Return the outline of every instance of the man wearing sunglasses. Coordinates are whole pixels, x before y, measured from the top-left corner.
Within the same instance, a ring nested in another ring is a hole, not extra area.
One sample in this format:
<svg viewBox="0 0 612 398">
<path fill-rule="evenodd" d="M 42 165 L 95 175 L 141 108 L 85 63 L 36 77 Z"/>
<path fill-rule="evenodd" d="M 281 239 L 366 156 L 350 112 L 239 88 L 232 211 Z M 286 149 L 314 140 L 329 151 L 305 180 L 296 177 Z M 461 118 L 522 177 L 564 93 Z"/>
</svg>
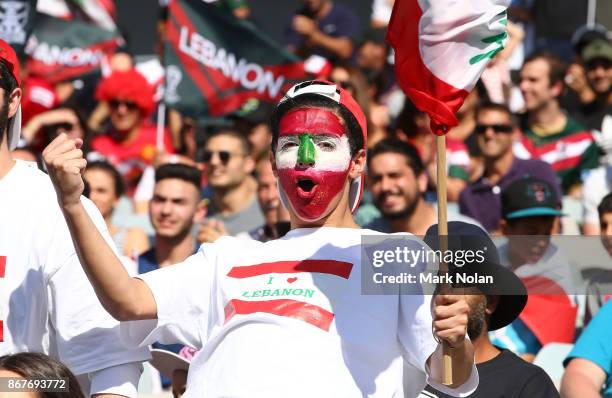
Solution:
<svg viewBox="0 0 612 398">
<path fill-rule="evenodd" d="M 561 197 L 559 182 L 551 166 L 543 161 L 531 159 L 519 159 L 513 155 L 513 144 L 519 133 L 511 111 L 504 105 L 492 103 L 486 103 L 477 108 L 475 116 L 476 120 L 475 136 L 483 161 L 483 173 L 475 182 L 470 184 L 461 192 L 459 200 L 460 212 L 477 220 L 490 232 L 494 231 L 498 228 L 501 217 L 501 192 L 515 180 L 527 175 L 547 181 L 556 189 L 557 197 Z"/>
<path fill-rule="evenodd" d="M 292 229 L 283 238 L 262 243 L 225 237 L 201 246 L 200 250 L 181 264 L 130 278 L 117 258 L 96 233 L 79 200 L 83 185 L 80 173 L 83 162 L 76 148 L 80 144 L 61 135 L 45 149 L 45 157 L 79 252 L 103 305 L 118 319 L 143 321 L 121 323 L 125 343 L 143 345 L 161 338 L 167 343 L 178 342 L 201 349 L 190 365 L 186 397 L 403 397 L 403 382 L 419 392 L 427 383 L 452 396 L 468 396 L 479 384 L 472 344 L 466 336 L 469 306 L 464 295 L 429 295 L 415 294 L 363 295 L 361 287 L 362 267 L 362 237 L 376 232 L 360 229 L 351 215 L 360 202 L 365 164 L 367 131 L 365 116 L 353 98 L 344 89 L 325 81 L 306 81 L 293 86 L 277 106 L 272 117 L 273 142 L 270 157 L 279 185 L 281 198 L 290 213 Z M 442 386 L 442 346 L 435 338 L 446 341 L 453 352 L 452 385 Z M 406 242 L 422 248 L 426 244 L 415 238 Z M 404 366 L 415 372 L 404 380 Z"/>
<path fill-rule="evenodd" d="M 256 164 L 251 154 L 251 146 L 245 135 L 230 128 L 226 128 L 215 132 L 208 137 L 203 154 L 203 161 L 206 165 L 205 172 L 208 184 L 212 189 L 212 195 L 208 211 L 209 220 L 203 223 L 199 234 L 201 243 L 212 242 L 222 235 L 235 235 L 241 232 L 247 232 L 264 224 L 264 219 L 257 200 L 257 183 L 252 174 Z M 211 218 L 220 222 L 209 222 Z"/>
</svg>

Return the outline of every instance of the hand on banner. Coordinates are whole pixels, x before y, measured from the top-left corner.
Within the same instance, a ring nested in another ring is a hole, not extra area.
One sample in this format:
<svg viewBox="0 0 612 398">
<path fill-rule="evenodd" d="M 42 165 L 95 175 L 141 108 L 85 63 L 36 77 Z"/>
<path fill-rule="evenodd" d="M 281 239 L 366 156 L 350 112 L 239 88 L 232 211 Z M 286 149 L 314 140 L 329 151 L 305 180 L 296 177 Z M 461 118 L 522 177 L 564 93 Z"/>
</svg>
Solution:
<svg viewBox="0 0 612 398">
<path fill-rule="evenodd" d="M 75 139 L 71 139 L 63 132 L 47 146 L 43 152 L 43 158 L 52 181 L 57 193 L 60 205 L 65 208 L 73 205 L 80 204 L 80 197 L 84 189 L 84 182 L 81 174 L 87 163 L 83 156 L 81 148 L 83 141 L 79 138 Z"/>
</svg>

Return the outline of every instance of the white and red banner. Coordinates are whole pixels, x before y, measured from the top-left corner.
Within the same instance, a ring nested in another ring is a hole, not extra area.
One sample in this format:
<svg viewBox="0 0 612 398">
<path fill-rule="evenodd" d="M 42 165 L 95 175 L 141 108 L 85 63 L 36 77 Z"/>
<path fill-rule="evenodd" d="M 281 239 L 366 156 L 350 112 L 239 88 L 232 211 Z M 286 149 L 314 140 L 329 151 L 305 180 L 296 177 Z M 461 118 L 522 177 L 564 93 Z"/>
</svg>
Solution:
<svg viewBox="0 0 612 398">
<path fill-rule="evenodd" d="M 395 2 L 387 34 L 387 41 L 394 47 L 397 80 L 405 93 L 419 109 L 429 114 L 432 122 L 432 132 L 442 135 L 451 127 L 457 125 L 456 112 L 478 80 L 490 59 L 503 49 L 507 37 L 506 28 L 507 20 L 506 9 L 510 0 L 402 0 Z"/>
</svg>

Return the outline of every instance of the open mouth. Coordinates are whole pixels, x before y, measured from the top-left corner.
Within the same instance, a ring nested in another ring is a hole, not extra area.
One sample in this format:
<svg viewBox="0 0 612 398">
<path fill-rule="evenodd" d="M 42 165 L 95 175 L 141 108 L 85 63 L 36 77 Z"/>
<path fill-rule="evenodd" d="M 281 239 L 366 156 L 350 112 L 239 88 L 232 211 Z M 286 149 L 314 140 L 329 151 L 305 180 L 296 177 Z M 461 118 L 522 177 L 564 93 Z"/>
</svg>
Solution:
<svg viewBox="0 0 612 398">
<path fill-rule="evenodd" d="M 317 185 L 318 185 L 314 180 L 309 178 L 304 177 L 298 179 L 296 183 L 297 185 L 297 192 L 299 196 L 305 199 L 308 199 L 313 197 L 316 191 Z"/>
<path fill-rule="evenodd" d="M 311 179 L 303 178 L 304 179 L 299 179 L 297 183 L 299 188 L 303 191 L 306 192 L 311 192 L 315 186 L 316 184 Z"/>
</svg>

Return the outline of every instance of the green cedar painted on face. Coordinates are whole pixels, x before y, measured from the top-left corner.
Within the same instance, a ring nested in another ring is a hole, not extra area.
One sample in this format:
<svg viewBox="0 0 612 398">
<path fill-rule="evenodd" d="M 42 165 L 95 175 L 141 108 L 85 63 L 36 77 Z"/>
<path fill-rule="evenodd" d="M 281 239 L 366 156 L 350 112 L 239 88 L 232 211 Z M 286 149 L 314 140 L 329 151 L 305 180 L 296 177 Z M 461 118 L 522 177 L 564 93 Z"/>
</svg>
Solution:
<svg viewBox="0 0 612 398">
<path fill-rule="evenodd" d="M 311 134 L 300 134 L 299 136 L 300 142 L 298 152 L 298 163 L 307 163 L 311 164 L 315 162 L 315 147 L 312 138 Z"/>
</svg>

